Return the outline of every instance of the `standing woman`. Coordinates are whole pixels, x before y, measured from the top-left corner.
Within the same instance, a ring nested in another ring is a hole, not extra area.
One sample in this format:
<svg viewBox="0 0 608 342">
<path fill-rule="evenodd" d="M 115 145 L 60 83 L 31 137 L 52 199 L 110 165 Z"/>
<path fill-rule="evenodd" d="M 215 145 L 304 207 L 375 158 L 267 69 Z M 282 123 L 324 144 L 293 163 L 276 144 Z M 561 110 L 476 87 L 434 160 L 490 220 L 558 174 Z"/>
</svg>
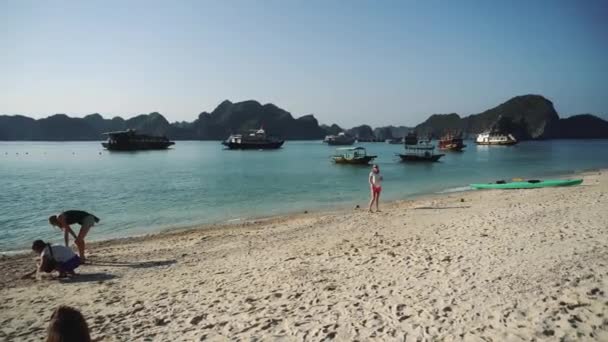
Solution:
<svg viewBox="0 0 608 342">
<path fill-rule="evenodd" d="M 69 235 L 73 236 L 80 255 L 81 262 L 85 263 L 85 242 L 84 240 L 89 231 L 99 220 L 96 216 L 85 211 L 75 210 L 68 210 L 57 215 L 49 216 L 49 223 L 54 226 L 64 231 L 64 236 L 65 246 L 69 248 Z M 70 225 L 78 223 L 81 227 L 77 236 L 70 227 Z"/>
<path fill-rule="evenodd" d="M 378 165 L 374 164 L 370 173 L 368 180 L 370 185 L 371 195 L 371 199 L 369 205 L 369 211 L 373 213 L 372 207 L 375 202 L 376 210 L 379 213 L 379 201 L 380 195 L 382 188 L 381 184 L 383 179 L 383 175 L 380 175 L 380 171 Z"/>
</svg>

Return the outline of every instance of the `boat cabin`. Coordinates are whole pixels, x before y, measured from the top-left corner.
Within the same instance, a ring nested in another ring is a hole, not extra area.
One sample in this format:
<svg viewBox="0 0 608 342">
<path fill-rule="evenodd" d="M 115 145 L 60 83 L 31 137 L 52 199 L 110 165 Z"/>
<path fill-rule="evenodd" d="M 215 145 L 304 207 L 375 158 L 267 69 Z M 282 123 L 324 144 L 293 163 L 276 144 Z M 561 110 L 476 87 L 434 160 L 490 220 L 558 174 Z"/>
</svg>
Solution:
<svg viewBox="0 0 608 342">
<path fill-rule="evenodd" d="M 341 152 L 340 155 L 348 159 L 354 159 L 364 157 L 368 156 L 367 155 L 366 149 L 363 147 L 353 147 L 349 148 L 338 148 L 337 151 Z"/>
</svg>

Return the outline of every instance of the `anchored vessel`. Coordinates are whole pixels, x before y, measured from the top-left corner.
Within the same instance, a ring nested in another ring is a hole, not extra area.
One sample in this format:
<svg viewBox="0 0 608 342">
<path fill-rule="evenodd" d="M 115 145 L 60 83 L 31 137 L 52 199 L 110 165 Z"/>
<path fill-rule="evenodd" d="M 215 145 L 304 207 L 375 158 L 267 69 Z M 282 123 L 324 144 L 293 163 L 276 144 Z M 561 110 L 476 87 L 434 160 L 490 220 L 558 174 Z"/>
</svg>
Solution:
<svg viewBox="0 0 608 342">
<path fill-rule="evenodd" d="M 455 134 L 449 133 L 440 138 L 438 148 L 441 150 L 454 151 L 461 152 L 466 145 L 463 142 L 462 136 L 459 134 Z"/>
<path fill-rule="evenodd" d="M 435 146 L 427 139 L 419 139 L 415 133 L 410 133 L 406 136 L 404 145 L 405 151 L 401 154 L 397 154 L 401 159 L 402 161 L 411 162 L 416 162 L 420 161 L 429 162 L 435 162 L 445 155 L 443 154 L 437 154 L 434 152 Z"/>
<path fill-rule="evenodd" d="M 489 132 L 485 132 L 478 135 L 476 139 L 476 143 L 480 145 L 515 145 L 518 141 L 514 136 L 510 134 L 506 134 Z"/>
<path fill-rule="evenodd" d="M 245 134 L 234 134 L 229 136 L 229 137 L 221 143 L 229 149 L 278 149 L 284 144 L 284 140 L 272 137 L 266 135 L 265 130 L 261 128 L 257 130 L 252 130 Z"/>
<path fill-rule="evenodd" d="M 338 164 L 347 164 L 366 165 L 378 156 L 372 155 L 367 155 L 365 148 L 361 147 L 353 147 L 351 148 L 341 148 L 337 149 L 338 153 L 332 157 L 333 161 Z"/>
<path fill-rule="evenodd" d="M 113 151 L 125 151 L 148 150 L 159 150 L 166 149 L 170 146 L 176 144 L 164 136 L 156 136 L 141 134 L 137 134 L 135 130 L 129 129 L 125 131 L 108 132 L 103 134 L 108 136 L 108 140 L 102 143 L 102 146 L 107 149 Z"/>
<path fill-rule="evenodd" d="M 354 144 L 356 139 L 355 138 L 348 135 L 343 132 L 341 132 L 337 135 L 330 135 L 326 136 L 323 142 L 328 144 L 329 145 L 350 145 Z"/>
</svg>

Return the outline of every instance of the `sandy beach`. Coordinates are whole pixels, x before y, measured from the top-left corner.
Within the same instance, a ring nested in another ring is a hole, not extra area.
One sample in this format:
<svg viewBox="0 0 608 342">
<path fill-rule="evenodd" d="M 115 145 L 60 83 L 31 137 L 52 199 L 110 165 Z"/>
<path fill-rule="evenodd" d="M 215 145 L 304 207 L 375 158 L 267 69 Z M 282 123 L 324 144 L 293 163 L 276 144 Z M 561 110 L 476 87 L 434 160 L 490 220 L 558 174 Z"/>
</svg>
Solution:
<svg viewBox="0 0 608 342">
<path fill-rule="evenodd" d="M 608 341 L 608 171 L 584 173 L 584 184 L 578 187 L 507 191 L 469 191 L 387 204 L 381 213 L 371 214 L 362 209 L 327 213 L 309 213 L 220 227 L 216 226 L 91 244 L 89 265 L 82 266 L 78 277 L 71 280 L 20 280 L 18 276 L 32 269 L 33 255 L 0 258 L 3 273 L 0 288 L 0 339 L 8 341 L 42 341 L 51 311 L 61 303 L 81 309 L 97 341 L 283 340 L 484 341 L 556 340 L 569 341 Z"/>
</svg>

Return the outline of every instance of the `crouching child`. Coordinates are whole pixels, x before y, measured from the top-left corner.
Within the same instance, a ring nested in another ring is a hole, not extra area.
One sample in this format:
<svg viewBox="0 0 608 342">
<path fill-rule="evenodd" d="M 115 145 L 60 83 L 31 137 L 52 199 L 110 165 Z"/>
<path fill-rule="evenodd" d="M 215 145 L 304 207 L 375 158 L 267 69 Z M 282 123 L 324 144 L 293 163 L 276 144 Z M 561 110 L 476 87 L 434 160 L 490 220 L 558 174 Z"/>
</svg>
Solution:
<svg viewBox="0 0 608 342">
<path fill-rule="evenodd" d="M 58 272 L 60 278 L 75 274 L 74 270 L 80 266 L 81 260 L 79 256 L 77 255 L 68 247 L 60 245 L 52 245 L 41 240 L 35 240 L 32 245 L 32 250 L 40 256 L 37 269 L 37 273 L 50 273 L 54 271 Z"/>
</svg>

